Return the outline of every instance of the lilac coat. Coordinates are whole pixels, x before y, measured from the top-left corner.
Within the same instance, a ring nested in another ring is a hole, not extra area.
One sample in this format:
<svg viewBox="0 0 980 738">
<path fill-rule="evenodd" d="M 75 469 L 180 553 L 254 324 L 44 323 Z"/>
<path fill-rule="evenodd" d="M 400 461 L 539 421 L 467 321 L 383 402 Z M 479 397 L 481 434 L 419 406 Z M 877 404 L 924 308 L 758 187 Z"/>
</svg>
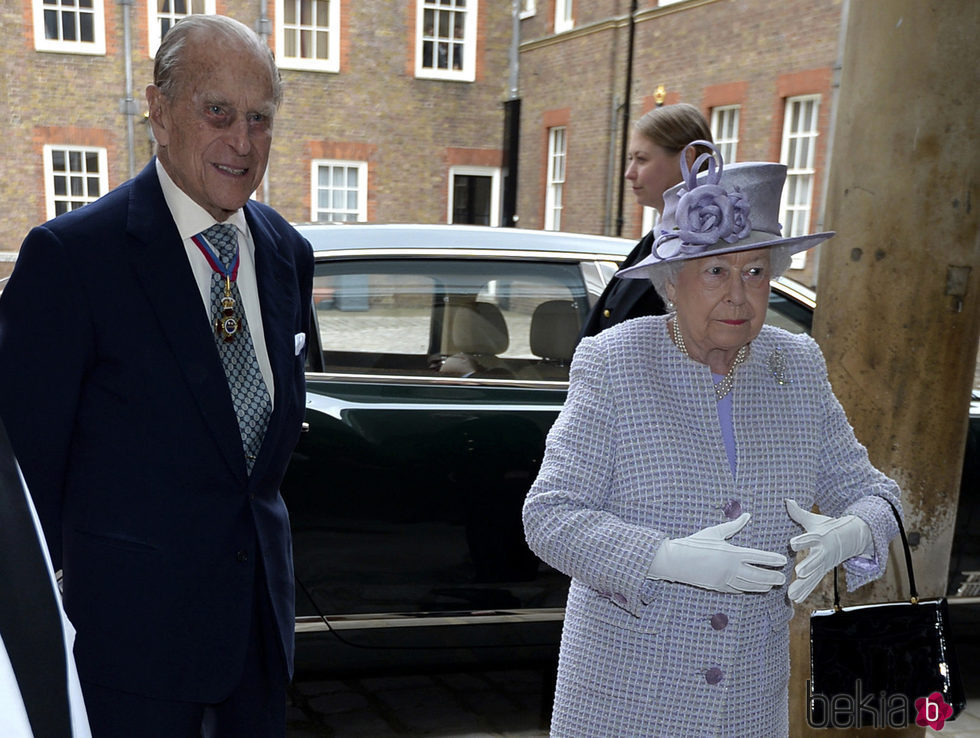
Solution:
<svg viewBox="0 0 980 738">
<path fill-rule="evenodd" d="M 748 360 L 738 368 L 732 397 L 738 473 L 734 480 L 723 443 L 710 369 L 683 356 L 669 338 L 665 315 L 628 321 L 582 341 L 573 359 L 568 400 L 550 433 L 541 470 L 524 503 L 524 523 L 528 544 L 544 561 L 572 577 L 565 617 L 551 730 L 553 736 L 766 736 L 788 735 L 789 620 L 793 612 L 783 587 L 764 594 L 726 594 L 645 577 L 662 540 L 683 537 L 749 511 L 752 520 L 729 542 L 787 555 L 787 584 L 793 577 L 790 538 L 804 531 L 787 514 L 783 498 L 793 498 L 806 510 L 815 502 L 826 516 L 857 515 L 871 526 L 876 554 L 872 566 L 847 568 L 850 590 L 882 575 L 896 524 L 885 499 L 898 505 L 899 487 L 870 464 L 828 382 L 824 358 L 812 338 L 765 326 L 752 344 Z"/>
</svg>

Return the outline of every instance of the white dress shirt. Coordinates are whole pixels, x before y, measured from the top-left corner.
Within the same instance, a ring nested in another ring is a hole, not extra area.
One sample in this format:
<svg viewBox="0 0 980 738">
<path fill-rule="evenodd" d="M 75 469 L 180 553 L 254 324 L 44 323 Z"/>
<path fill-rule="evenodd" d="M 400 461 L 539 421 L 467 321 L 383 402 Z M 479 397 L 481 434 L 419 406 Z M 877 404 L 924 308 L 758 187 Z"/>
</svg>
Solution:
<svg viewBox="0 0 980 738">
<path fill-rule="evenodd" d="M 157 158 L 155 165 L 165 199 L 176 224 L 202 297 L 206 318 L 210 327 L 214 322 L 214 309 L 211 300 L 211 279 L 214 272 L 204 255 L 192 240 L 193 236 L 198 234 L 215 224 L 216 220 L 177 186 Z M 255 246 L 242 209 L 234 213 L 224 222 L 236 226 L 238 233 L 240 260 L 237 281 L 249 330 L 262 376 L 270 396 L 270 402 L 274 408 L 274 387 L 272 371 L 265 340 L 257 285 L 254 254 Z"/>
</svg>

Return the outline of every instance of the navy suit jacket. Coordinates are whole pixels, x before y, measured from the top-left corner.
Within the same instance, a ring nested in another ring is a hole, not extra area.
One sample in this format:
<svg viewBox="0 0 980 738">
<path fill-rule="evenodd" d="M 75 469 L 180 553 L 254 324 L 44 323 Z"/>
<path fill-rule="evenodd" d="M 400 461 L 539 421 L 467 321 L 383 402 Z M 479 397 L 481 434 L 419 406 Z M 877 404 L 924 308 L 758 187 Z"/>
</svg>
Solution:
<svg viewBox="0 0 980 738">
<path fill-rule="evenodd" d="M 592 336 L 611 326 L 636 317 L 665 314 L 665 307 L 663 301 L 657 293 L 649 279 L 622 279 L 614 276 L 587 317 L 580 337 Z M 620 270 L 635 265 L 650 254 L 655 239 L 652 230 L 640 240 L 621 265 Z"/>
<path fill-rule="evenodd" d="M 250 201 L 244 211 L 254 240 L 257 284 L 275 389 L 274 410 L 251 476 L 247 474 L 236 416 L 211 329 L 185 251 L 151 162 L 138 176 L 95 202 L 33 229 L 24 242 L 13 274 L 0 299 L 0 412 L 35 500 L 56 566 L 64 568 L 65 607 L 78 632 L 75 653 L 82 680 L 157 698 L 209 702 L 222 700 L 240 678 L 252 614 L 257 566 L 261 565 L 278 628 L 278 643 L 268 644 L 291 673 L 294 623 L 294 590 L 289 521 L 278 487 L 303 423 L 305 349 L 297 351 L 295 335 L 309 331 L 313 264 L 311 246 L 270 207 Z"/>
</svg>

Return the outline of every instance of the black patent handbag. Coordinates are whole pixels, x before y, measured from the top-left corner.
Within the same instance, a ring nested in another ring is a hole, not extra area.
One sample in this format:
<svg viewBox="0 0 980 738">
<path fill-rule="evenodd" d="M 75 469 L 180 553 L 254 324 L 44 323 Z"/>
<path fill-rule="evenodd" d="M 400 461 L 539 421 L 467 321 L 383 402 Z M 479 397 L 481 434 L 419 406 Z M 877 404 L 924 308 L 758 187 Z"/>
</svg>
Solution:
<svg viewBox="0 0 980 738">
<path fill-rule="evenodd" d="M 920 600 L 917 595 L 909 543 L 899 514 L 892 505 L 904 548 L 910 597 L 907 601 L 841 607 L 836 567 L 834 571 L 834 609 L 811 612 L 810 624 L 810 679 L 807 686 L 808 722 L 812 727 L 845 728 L 855 727 L 898 728 L 915 724 L 924 725 L 939 715 L 948 720 L 954 719 L 965 707 L 964 690 L 952 643 L 946 598 Z M 933 696 L 941 695 L 943 705 Z"/>
</svg>

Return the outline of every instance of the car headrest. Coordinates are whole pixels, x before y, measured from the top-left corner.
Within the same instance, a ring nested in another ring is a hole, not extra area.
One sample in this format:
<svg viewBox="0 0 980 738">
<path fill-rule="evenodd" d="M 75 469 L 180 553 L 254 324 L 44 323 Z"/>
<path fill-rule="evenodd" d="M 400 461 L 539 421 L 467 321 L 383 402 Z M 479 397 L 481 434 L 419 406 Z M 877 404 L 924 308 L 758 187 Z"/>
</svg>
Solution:
<svg viewBox="0 0 980 738">
<path fill-rule="evenodd" d="M 565 300 L 554 300 L 541 303 L 533 312 L 530 327 L 530 349 L 536 356 L 555 361 L 566 362 L 570 360 L 576 346 L 581 328 L 579 312 L 574 302 Z"/>
<path fill-rule="evenodd" d="M 452 334 L 453 342 L 458 351 L 474 354 L 501 354 L 509 347 L 509 335 L 506 323 L 502 313 L 496 305 L 483 302 L 476 302 L 471 305 L 459 306 L 453 319 Z"/>
</svg>

